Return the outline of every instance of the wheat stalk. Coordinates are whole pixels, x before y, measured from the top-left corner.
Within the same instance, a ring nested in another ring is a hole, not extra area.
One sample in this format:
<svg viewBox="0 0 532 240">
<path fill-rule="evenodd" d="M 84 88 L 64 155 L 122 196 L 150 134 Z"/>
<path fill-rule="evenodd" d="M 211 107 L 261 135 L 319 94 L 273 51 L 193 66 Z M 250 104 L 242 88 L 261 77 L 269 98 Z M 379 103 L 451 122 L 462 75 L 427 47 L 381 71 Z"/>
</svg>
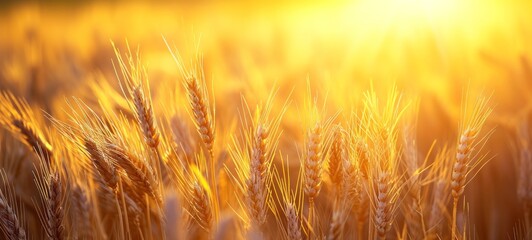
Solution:
<svg viewBox="0 0 532 240">
<path fill-rule="evenodd" d="M 214 200 L 214 208 L 218 209 L 219 202 L 218 187 L 216 181 L 216 173 L 217 175 L 214 153 L 215 129 L 214 114 L 210 112 L 208 95 L 206 92 L 205 80 L 203 74 L 203 69 L 198 71 L 201 71 L 202 84 L 201 86 L 195 74 L 189 74 L 185 76 L 184 83 L 186 89 L 189 102 L 192 112 L 194 123 L 202 141 L 210 156 L 207 174 L 209 180 L 209 184 L 213 192 Z M 218 219 L 217 210 L 215 213 L 215 218 Z"/>
<path fill-rule="evenodd" d="M 483 157 L 476 159 L 472 159 L 472 152 L 481 129 L 492 110 L 488 106 L 488 99 L 481 98 L 476 103 L 470 116 L 467 115 L 468 107 L 466 102 L 463 115 L 464 115 L 465 119 L 461 128 L 462 132 L 459 137 L 456 152 L 455 161 L 453 165 L 451 176 L 451 190 L 453 198 L 453 203 L 452 226 L 451 233 L 453 239 L 458 238 L 456 234 L 456 217 L 458 201 L 461 195 L 463 195 L 466 183 L 466 178 L 470 167 L 473 168 L 483 161 Z"/>
</svg>

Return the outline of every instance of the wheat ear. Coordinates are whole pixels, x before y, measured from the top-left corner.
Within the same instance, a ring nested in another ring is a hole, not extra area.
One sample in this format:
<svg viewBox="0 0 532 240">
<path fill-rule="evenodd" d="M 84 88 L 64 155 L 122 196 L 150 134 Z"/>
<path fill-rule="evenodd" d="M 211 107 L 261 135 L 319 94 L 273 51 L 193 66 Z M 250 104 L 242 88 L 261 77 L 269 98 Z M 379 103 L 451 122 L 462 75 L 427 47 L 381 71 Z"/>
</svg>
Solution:
<svg viewBox="0 0 532 240">
<path fill-rule="evenodd" d="M 420 166 L 418 150 L 414 135 L 415 131 L 415 128 L 409 127 L 405 127 L 403 130 L 404 157 L 406 165 L 406 170 L 409 179 L 407 181 L 409 187 L 408 194 L 411 201 L 408 204 L 405 209 L 405 214 L 406 218 L 412 220 L 409 223 L 408 230 L 411 235 L 416 236 L 423 236 L 423 238 L 427 238 L 426 233 L 427 233 L 423 213 L 424 212 L 422 198 L 422 185 L 420 177 L 421 166 Z"/>
<path fill-rule="evenodd" d="M 387 233 L 391 227 L 391 219 L 392 211 L 390 201 L 391 198 L 390 193 L 390 174 L 387 172 L 382 172 L 378 174 L 376 181 L 377 190 L 375 198 L 375 203 L 376 207 L 374 215 L 374 222 L 377 234 L 380 239 L 385 239 Z"/>
<path fill-rule="evenodd" d="M 477 135 L 476 131 L 467 128 L 461 136 L 458 144 L 456 156 L 451 177 L 451 187 L 453 199 L 452 232 L 452 237 L 453 239 L 457 238 L 456 233 L 456 220 L 457 208 L 459 197 L 463 194 L 465 187 L 466 180 L 466 176 L 468 169 L 468 165 L 472 148 L 472 144 Z"/>
<path fill-rule="evenodd" d="M 213 153 L 214 139 L 214 125 L 211 120 L 211 115 L 208 108 L 207 99 L 200 85 L 195 77 L 189 77 L 185 82 L 186 89 L 188 94 L 188 98 L 191 106 L 194 119 L 198 132 L 209 153 L 211 157 L 211 161 L 215 160 L 214 159 Z"/>
<path fill-rule="evenodd" d="M 159 133 L 156 126 L 154 119 L 154 115 L 153 110 L 149 101 L 145 96 L 140 85 L 133 88 L 131 92 L 139 124 L 141 127 L 144 138 L 147 145 L 152 148 L 156 149 L 159 144 Z"/>
<path fill-rule="evenodd" d="M 64 229 L 63 220 L 64 216 L 62 200 L 63 196 L 63 188 L 62 184 L 61 179 L 58 173 L 50 173 L 48 180 L 48 187 L 46 196 L 45 200 L 44 219 L 45 231 L 48 239 L 53 240 L 59 240 L 64 239 Z"/>
<path fill-rule="evenodd" d="M 247 197 L 246 195 L 249 211 L 249 215 L 253 224 L 258 227 L 262 226 L 266 222 L 267 212 L 267 181 L 268 167 L 266 161 L 267 158 L 266 153 L 266 143 L 268 136 L 268 129 L 262 125 L 258 125 L 252 141 L 252 146 L 250 164 L 250 173 L 249 178 L 246 183 L 247 187 Z"/>
<path fill-rule="evenodd" d="M 304 192 L 309 200 L 310 209 L 313 209 L 314 201 L 318 195 L 320 191 L 321 187 L 321 174 L 322 170 L 321 149 L 322 140 L 321 139 L 321 127 L 320 123 L 316 123 L 314 127 L 310 129 L 308 133 L 308 137 L 306 157 L 304 163 L 304 169 L 305 185 Z"/>
<path fill-rule="evenodd" d="M 333 212 L 331 222 L 329 227 L 329 231 L 327 236 L 327 240 L 335 240 L 342 239 L 343 235 L 344 228 L 345 222 L 345 214 L 343 211 L 347 210 L 345 209 L 335 209 Z"/>
<path fill-rule="evenodd" d="M 129 152 L 122 148 L 114 144 L 106 144 L 106 150 L 110 158 L 116 161 L 116 164 L 125 171 L 129 179 L 135 183 L 136 189 L 151 196 L 155 200 L 159 203 L 163 202 L 157 188 L 157 183 L 151 170 L 148 165 Z"/>
<path fill-rule="evenodd" d="M 286 206 L 285 213 L 287 220 L 287 231 L 288 239 L 293 240 L 303 240 L 301 230 L 300 223 L 296 209 L 295 209 L 293 204 L 287 202 Z"/>
<path fill-rule="evenodd" d="M 334 131 L 333 136 L 333 141 L 331 147 L 329 161 L 329 175 L 331 182 L 334 187 L 336 191 L 336 195 L 339 195 L 341 191 L 343 182 L 343 176 L 344 172 L 342 167 L 345 157 L 345 150 L 344 139 L 342 131 L 343 131 L 341 127 L 337 126 Z"/>
<path fill-rule="evenodd" d="M 352 163 L 347 162 L 344 167 L 346 171 L 346 179 L 354 185 L 354 201 L 356 216 L 356 220 L 358 239 L 362 239 L 364 232 L 364 226 L 369 218 L 369 212 L 370 200 L 367 193 L 369 164 L 368 151 L 367 144 L 361 139 L 356 139 L 354 145 L 356 161 L 356 165 Z"/>
<path fill-rule="evenodd" d="M 193 217 L 199 226 L 207 232 L 211 232 L 212 228 L 213 220 L 213 216 L 210 198 L 209 194 L 196 180 L 191 186 L 191 194 L 192 198 L 190 204 L 191 209 Z"/>
<path fill-rule="evenodd" d="M 78 229 L 77 234 L 78 238 L 85 239 L 93 239 L 91 227 L 91 213 L 92 209 L 86 193 L 84 189 L 78 185 L 73 188 L 72 192 L 74 203 L 76 207 L 75 212 L 76 225 Z"/>
<path fill-rule="evenodd" d="M 14 119 L 12 122 L 13 126 L 22 134 L 26 143 L 27 144 L 32 147 L 33 151 L 38 155 L 42 155 L 47 163 L 50 163 L 51 161 L 53 150 L 52 152 L 52 147 L 35 129 L 32 124 L 22 119 Z"/>
<path fill-rule="evenodd" d="M 93 165 L 97 172 L 98 172 L 105 182 L 111 189 L 116 190 L 118 183 L 118 177 L 115 169 L 104 157 L 103 153 L 95 142 L 89 139 L 84 139 L 84 145 L 90 159 Z"/>
<path fill-rule="evenodd" d="M 0 226 L 2 230 L 5 235 L 6 239 L 13 240 L 24 240 L 27 238 L 25 230 L 23 229 L 15 212 L 9 204 L 7 199 L 4 195 L 0 189 Z"/>
<path fill-rule="evenodd" d="M 477 132 L 467 128 L 461 136 L 458 144 L 455 162 L 453 166 L 452 179 L 451 181 L 452 193 L 453 198 L 458 198 L 462 195 L 464 191 L 466 178 L 466 174 L 468 169 L 467 163 L 469 162 L 471 156 L 470 155 L 472 148 L 472 144 L 477 135 Z"/>
<path fill-rule="evenodd" d="M 462 194 L 463 195 L 466 183 L 466 179 L 470 168 L 476 167 L 483 159 L 483 157 L 476 159 L 472 159 L 472 151 L 474 147 L 481 129 L 492 110 L 488 106 L 488 99 L 481 98 L 475 105 L 471 114 L 471 116 L 467 116 L 467 104 L 464 108 L 464 116 L 465 118 L 463 127 L 461 126 L 462 131 L 459 137 L 456 152 L 455 162 L 454 162 L 451 175 L 451 187 L 453 199 L 452 225 L 451 232 L 453 239 L 457 238 L 456 231 L 456 216 L 458 201 Z"/>
<path fill-rule="evenodd" d="M 0 123 L 14 134 L 20 136 L 25 144 L 30 147 L 38 156 L 42 156 L 47 164 L 50 164 L 53 153 L 53 149 L 50 143 L 45 139 L 43 135 L 36 126 L 35 118 L 32 110 L 26 101 L 16 98 L 11 92 L 0 92 Z"/>
<path fill-rule="evenodd" d="M 360 180 L 357 184 L 357 189 L 355 198 L 356 204 L 356 215 L 357 233 L 359 237 L 360 240 L 364 234 L 364 227 L 369 218 L 369 212 L 370 200 L 368 194 L 366 193 L 367 183 L 365 179 L 360 179 Z"/>
</svg>

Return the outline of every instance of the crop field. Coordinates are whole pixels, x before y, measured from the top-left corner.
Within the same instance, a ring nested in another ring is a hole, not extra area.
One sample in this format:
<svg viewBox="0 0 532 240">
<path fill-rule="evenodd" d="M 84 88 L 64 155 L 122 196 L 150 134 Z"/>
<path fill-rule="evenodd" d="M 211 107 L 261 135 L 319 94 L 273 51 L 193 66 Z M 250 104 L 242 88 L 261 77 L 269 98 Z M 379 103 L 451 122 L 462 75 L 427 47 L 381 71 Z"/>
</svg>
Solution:
<svg viewBox="0 0 532 240">
<path fill-rule="evenodd" d="M 207 1 L 7 1 L 0 4 L 0 230 L 0 239 L 299 239 L 532 239 L 532 2 L 517 0 L 457 0 Z"/>
</svg>

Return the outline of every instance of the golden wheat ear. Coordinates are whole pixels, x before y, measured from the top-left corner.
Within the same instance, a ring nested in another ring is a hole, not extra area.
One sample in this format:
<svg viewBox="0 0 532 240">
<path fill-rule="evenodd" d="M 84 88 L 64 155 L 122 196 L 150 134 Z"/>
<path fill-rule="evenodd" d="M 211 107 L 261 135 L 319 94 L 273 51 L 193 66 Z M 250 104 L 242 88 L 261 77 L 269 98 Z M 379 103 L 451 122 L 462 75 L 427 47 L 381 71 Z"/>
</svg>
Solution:
<svg viewBox="0 0 532 240">
<path fill-rule="evenodd" d="M 17 136 L 38 155 L 42 155 L 45 163 L 50 164 L 53 153 L 53 150 L 51 145 L 45 138 L 38 125 L 35 115 L 27 102 L 14 96 L 11 92 L 0 92 L 0 122 L 4 127 Z"/>
<path fill-rule="evenodd" d="M 109 158 L 116 162 L 117 167 L 119 167 L 125 171 L 128 177 L 131 181 L 135 183 L 134 187 L 141 192 L 147 194 L 153 198 L 158 203 L 162 203 L 162 198 L 159 192 L 158 188 L 158 184 L 150 167 L 143 161 L 133 154 L 129 152 L 125 149 L 117 145 L 113 144 L 107 144 L 105 147 L 105 151 L 108 155 Z"/>
<path fill-rule="evenodd" d="M 132 53 L 128 43 L 127 48 L 127 52 L 124 57 L 117 48 L 113 45 L 121 75 L 115 66 L 115 73 L 120 82 L 123 93 L 130 97 L 129 105 L 131 110 L 135 113 L 135 118 L 137 122 L 145 144 L 151 149 L 150 154 L 155 156 L 148 158 L 149 162 L 154 168 L 157 180 L 163 183 L 163 175 L 167 175 L 164 161 L 159 149 L 161 141 L 160 133 L 153 107 L 148 76 L 146 70 L 142 64 L 138 48 L 135 56 Z M 161 194 L 165 192 L 159 190 Z M 162 183 L 160 187 L 162 188 Z"/>
<path fill-rule="evenodd" d="M 378 98 L 376 92 L 372 89 L 365 94 L 364 103 L 364 113 L 361 118 L 362 129 L 361 132 L 365 133 L 369 148 L 368 154 L 368 170 L 367 174 L 370 203 L 370 213 L 372 221 L 372 228 L 369 233 L 371 238 L 376 238 L 385 239 L 394 223 L 401 195 L 402 186 L 399 172 L 399 145 L 397 140 L 398 136 L 398 125 L 406 107 L 401 101 L 401 96 L 395 87 L 392 87 L 389 92 L 384 101 Z M 361 168 L 362 174 L 365 168 Z"/>
<path fill-rule="evenodd" d="M 475 176 L 482 167 L 486 164 L 488 160 L 485 155 L 478 155 L 490 135 L 492 131 L 482 137 L 481 132 L 492 110 L 489 106 L 489 98 L 478 97 L 471 107 L 469 104 L 469 96 L 467 92 L 463 100 L 462 117 L 459 129 L 460 133 L 457 144 L 455 159 L 452 169 L 450 182 L 453 201 L 452 230 L 451 233 L 453 238 L 456 238 L 456 219 L 458 200 L 463 195 L 467 182 L 467 178 L 471 171 L 476 171 L 471 178 Z"/>
<path fill-rule="evenodd" d="M 201 154 L 197 156 L 200 165 L 192 165 L 189 167 L 189 171 L 181 172 L 178 181 L 179 187 L 185 200 L 186 206 L 186 210 L 193 221 L 189 222 L 192 226 L 199 227 L 197 234 L 211 237 L 216 231 L 216 225 L 218 221 L 216 217 L 219 211 L 213 203 L 214 198 L 212 190 L 209 185 L 206 178 L 204 176 L 202 169 L 206 167 L 205 156 Z"/>
<path fill-rule="evenodd" d="M 344 173 L 343 164 L 346 159 L 347 154 L 346 149 L 344 131 L 345 131 L 340 125 L 336 125 L 333 130 L 333 138 L 330 151 L 329 150 L 328 166 L 329 164 L 328 172 L 330 180 L 334 190 L 337 197 L 341 194 L 342 190 L 342 186 L 344 179 Z"/>
<path fill-rule="evenodd" d="M 141 127 L 143 135 L 147 145 L 152 148 L 156 149 L 159 144 L 159 133 L 156 127 L 152 107 L 151 101 L 145 97 L 144 91 L 142 90 L 141 85 L 136 85 L 132 90 L 131 94 L 133 98 L 133 101 L 137 115 L 138 122 Z"/>
<path fill-rule="evenodd" d="M 211 95 L 208 93 L 203 64 L 203 59 L 200 53 L 197 53 L 197 55 L 190 66 L 186 66 L 178 51 L 173 51 L 166 41 L 165 42 L 170 52 L 180 71 L 183 86 L 186 92 L 188 101 L 190 106 L 187 110 L 193 119 L 196 129 L 199 134 L 201 139 L 211 158 L 210 160 L 214 162 L 214 153 L 215 129 L 215 108 L 210 106 L 214 104 L 209 97 Z"/>
<path fill-rule="evenodd" d="M 303 171 L 304 181 L 304 193 L 308 201 L 308 220 L 314 230 L 314 234 L 321 235 L 321 229 L 320 218 L 315 216 L 317 208 L 315 207 L 317 198 L 320 193 L 322 186 L 322 174 L 324 171 L 324 161 L 334 136 L 330 132 L 331 126 L 337 115 L 326 118 L 324 116 L 326 99 L 323 102 L 323 109 L 318 109 L 318 98 L 312 95 L 310 87 L 310 83 L 307 83 L 307 94 L 305 102 L 305 112 L 309 120 L 306 122 L 304 131 L 305 131 L 304 153 L 301 159 L 301 167 L 305 170 Z"/>
<path fill-rule="evenodd" d="M 322 162 L 322 148 L 321 150 L 322 142 L 322 126 L 318 121 L 313 127 L 308 130 L 307 137 L 307 142 L 306 147 L 307 149 L 304 163 L 305 173 L 305 193 L 309 200 L 309 205 L 313 207 L 315 198 L 317 197 L 321 189 L 321 174 L 323 169 Z"/>
<path fill-rule="evenodd" d="M 270 94 L 268 100 L 263 104 L 259 104 L 253 111 L 242 96 L 242 104 L 243 112 L 240 113 L 241 131 L 239 138 L 233 138 L 233 145 L 230 146 L 229 153 L 232 158 L 235 165 L 235 171 L 226 168 L 227 172 L 234 181 L 236 187 L 241 193 L 237 202 L 242 206 L 244 213 L 242 219 L 246 228 L 248 235 L 259 236 L 263 237 L 266 234 L 265 229 L 270 210 L 269 206 L 271 202 L 272 186 L 272 178 L 271 167 L 278 144 L 280 135 L 279 127 L 282 115 L 286 109 L 284 105 L 279 115 L 271 116 L 272 105 L 275 94 L 275 91 Z"/>
<path fill-rule="evenodd" d="M 112 189 L 116 190 L 118 185 L 118 176 L 115 167 L 110 163 L 106 159 L 103 152 L 97 144 L 92 140 L 87 137 L 84 141 L 84 145 L 88 156 L 91 161 L 94 168 L 97 172 L 103 179 L 107 185 Z"/>
<path fill-rule="evenodd" d="M 191 190 L 192 200 L 191 204 L 193 213 L 195 217 L 197 224 L 201 226 L 205 231 L 210 232 L 212 231 L 212 225 L 213 221 L 212 220 L 213 216 L 210 201 L 211 203 L 210 197 L 204 186 L 200 185 L 196 180 L 191 186 Z"/>
<path fill-rule="evenodd" d="M 208 168 L 206 169 L 208 181 L 213 193 L 214 201 L 214 208 L 218 209 L 220 204 L 218 191 L 217 176 L 218 172 L 216 166 L 215 149 L 216 119 L 214 99 L 210 99 L 210 95 L 207 89 L 206 79 L 203 64 L 203 59 L 200 53 L 197 53 L 196 57 L 192 62 L 191 66 L 185 66 L 184 62 L 177 51 L 173 51 L 165 40 L 167 46 L 179 69 L 182 80 L 181 80 L 187 96 L 189 107 L 187 110 L 193 121 L 202 143 L 208 153 Z M 215 218 L 218 219 L 217 211 L 215 211 Z"/>
</svg>

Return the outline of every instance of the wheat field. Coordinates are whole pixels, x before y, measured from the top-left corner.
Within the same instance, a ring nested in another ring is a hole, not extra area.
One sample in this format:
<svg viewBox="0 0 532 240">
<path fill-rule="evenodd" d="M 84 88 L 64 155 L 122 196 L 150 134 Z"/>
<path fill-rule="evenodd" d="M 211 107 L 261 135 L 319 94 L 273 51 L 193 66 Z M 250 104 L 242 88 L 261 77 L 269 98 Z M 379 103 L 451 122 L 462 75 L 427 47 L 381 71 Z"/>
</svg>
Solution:
<svg viewBox="0 0 532 240">
<path fill-rule="evenodd" d="M 0 239 L 375 239 L 532 239 L 532 48 L 532 5 L 526 1 L 384 0 L 326 1 L 292 1 L 263 2 L 227 1 L 125 2 L 81 1 L 8 2 L 0 4 L 0 176 Z"/>
</svg>

